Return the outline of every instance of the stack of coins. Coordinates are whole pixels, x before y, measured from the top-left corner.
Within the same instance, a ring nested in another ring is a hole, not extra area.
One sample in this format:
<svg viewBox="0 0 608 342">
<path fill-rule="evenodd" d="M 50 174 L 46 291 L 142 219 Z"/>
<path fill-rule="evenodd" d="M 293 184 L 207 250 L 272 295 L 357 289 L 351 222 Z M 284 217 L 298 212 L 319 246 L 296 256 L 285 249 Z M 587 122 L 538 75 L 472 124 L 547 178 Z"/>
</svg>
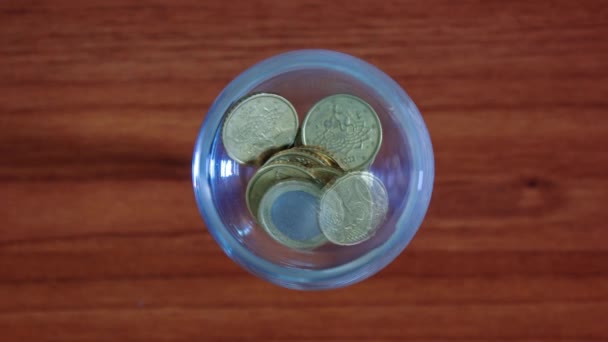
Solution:
<svg viewBox="0 0 608 342">
<path fill-rule="evenodd" d="M 372 107 L 362 99 L 352 95 L 338 94 L 323 98 L 310 109 L 300 131 L 298 116 L 294 106 L 286 99 L 276 94 L 258 93 L 243 98 L 230 107 L 226 115 L 222 133 L 222 141 L 229 156 L 240 163 L 261 165 L 249 182 L 246 193 L 246 203 L 251 214 L 273 239 L 286 246 L 296 249 L 311 249 L 330 243 L 346 246 L 360 243 L 372 237 L 383 222 L 388 209 L 388 196 L 382 181 L 366 170 L 373 162 L 381 146 L 382 132 L 380 120 Z"/>
</svg>

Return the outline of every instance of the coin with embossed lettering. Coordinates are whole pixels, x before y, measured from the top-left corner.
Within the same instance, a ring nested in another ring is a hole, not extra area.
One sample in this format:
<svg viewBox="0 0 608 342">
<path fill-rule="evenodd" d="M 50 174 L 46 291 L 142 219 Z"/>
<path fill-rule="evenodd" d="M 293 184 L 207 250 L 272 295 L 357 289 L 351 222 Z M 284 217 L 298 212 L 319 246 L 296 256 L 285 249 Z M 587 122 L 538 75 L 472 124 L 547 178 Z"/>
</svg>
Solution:
<svg viewBox="0 0 608 342">
<path fill-rule="evenodd" d="M 233 159 L 240 163 L 250 163 L 257 162 L 264 154 L 293 144 L 298 131 L 299 122 L 296 110 L 290 102 L 279 95 L 263 93 L 258 93 L 245 98 L 230 108 L 225 119 L 222 131 L 222 140 L 227 153 Z"/>
<path fill-rule="evenodd" d="M 295 164 L 281 163 L 269 165 L 266 165 L 258 170 L 249 182 L 246 191 L 246 203 L 251 214 L 255 217 L 257 217 L 259 205 L 262 198 L 269 188 L 281 181 L 291 179 L 302 179 L 315 182 L 316 180 L 315 176 L 309 169 Z"/>
<path fill-rule="evenodd" d="M 332 167 L 318 167 L 310 170 L 313 175 L 324 184 L 327 184 L 332 182 L 336 179 L 342 176 L 345 173 L 341 169 Z"/>
<path fill-rule="evenodd" d="M 382 140 L 382 130 L 381 123 L 374 109 L 367 102 L 356 96 L 345 94 L 337 94 L 325 98 L 316 103 L 309 111 L 302 126 L 301 138 L 304 145 L 318 146 L 327 150 L 336 161 L 346 170 L 352 170 L 363 169 L 372 163 L 380 148 Z"/>
<path fill-rule="evenodd" d="M 329 153 L 329 152 L 318 146 L 304 145 L 293 147 L 299 151 L 304 151 L 313 154 L 317 159 L 322 161 L 325 165 L 336 168 L 341 169 L 339 164 Z"/>
<path fill-rule="evenodd" d="M 304 149 L 303 146 L 298 146 L 293 148 L 281 151 L 272 156 L 264 165 L 264 167 L 275 164 L 293 164 L 307 168 L 321 183 L 326 184 L 332 181 L 343 174 L 344 172 L 332 158 L 326 155 L 321 154 L 316 150 Z"/>
<path fill-rule="evenodd" d="M 324 161 L 320 159 L 315 155 L 307 152 L 299 151 L 295 148 L 284 150 L 275 154 L 269 158 L 265 165 L 268 165 L 279 162 L 285 162 L 296 163 L 302 166 L 309 168 L 327 166 Z"/>
<path fill-rule="evenodd" d="M 355 245 L 371 238 L 382 223 L 388 210 L 388 195 L 383 183 L 379 179 L 369 172 L 351 172 L 339 178 L 325 190 L 321 198 L 319 210 L 319 225 L 328 240 L 337 245 Z"/>
<path fill-rule="evenodd" d="M 258 215 L 258 220 L 260 224 L 273 239 L 288 247 L 298 249 L 311 249 L 326 243 L 327 239 L 319 227 L 318 220 L 318 206 L 322 191 L 320 185 L 309 181 L 293 179 L 277 183 L 267 190 L 261 200 Z"/>
</svg>

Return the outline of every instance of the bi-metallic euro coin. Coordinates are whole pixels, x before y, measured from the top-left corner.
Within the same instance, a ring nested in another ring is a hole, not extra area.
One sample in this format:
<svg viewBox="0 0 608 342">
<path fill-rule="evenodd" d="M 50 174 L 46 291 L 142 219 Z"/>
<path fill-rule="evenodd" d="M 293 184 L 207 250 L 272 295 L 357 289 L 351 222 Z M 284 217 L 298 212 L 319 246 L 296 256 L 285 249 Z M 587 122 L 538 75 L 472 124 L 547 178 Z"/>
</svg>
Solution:
<svg viewBox="0 0 608 342">
<path fill-rule="evenodd" d="M 291 179 L 302 179 L 315 182 L 316 180 L 315 176 L 311 173 L 309 169 L 294 164 L 282 163 L 276 163 L 278 164 L 266 165 L 258 170 L 249 182 L 246 191 L 246 203 L 249 210 L 252 215 L 257 218 L 259 203 L 266 192 L 275 184 L 281 181 Z"/>
<path fill-rule="evenodd" d="M 273 239 L 288 247 L 296 249 L 312 249 L 326 243 L 327 239 L 321 230 L 317 219 L 319 201 L 322 191 L 320 185 L 313 182 L 302 180 L 288 180 L 274 184 L 263 196 L 260 203 L 258 215 L 258 220 L 260 224 Z"/>
</svg>

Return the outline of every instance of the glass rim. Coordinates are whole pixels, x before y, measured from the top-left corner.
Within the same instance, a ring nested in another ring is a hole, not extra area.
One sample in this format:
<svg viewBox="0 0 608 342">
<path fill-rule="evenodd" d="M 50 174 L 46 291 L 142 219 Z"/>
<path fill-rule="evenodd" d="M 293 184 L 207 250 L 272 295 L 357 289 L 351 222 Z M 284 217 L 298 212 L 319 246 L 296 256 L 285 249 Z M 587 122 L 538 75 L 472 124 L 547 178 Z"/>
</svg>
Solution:
<svg viewBox="0 0 608 342">
<path fill-rule="evenodd" d="M 356 57 L 335 51 L 313 49 L 315 50 L 298 50 L 275 55 L 256 64 L 244 71 L 228 84 L 209 108 L 198 135 L 195 145 L 192 162 L 192 174 L 193 188 L 198 208 L 205 221 L 208 230 L 226 254 L 238 264 L 252 273 L 275 284 L 289 288 L 300 289 L 328 289 L 346 286 L 370 277 L 393 261 L 408 245 L 420 226 L 428 208 L 433 187 L 434 173 L 434 157 L 429 133 L 417 107 L 406 93 L 392 78 L 376 67 Z M 404 208 L 396 222 L 395 232 L 381 245 L 369 251 L 360 257 L 341 265 L 323 269 L 301 269 L 275 264 L 259 256 L 242 244 L 226 229 L 214 204 L 209 175 L 209 160 L 207 156 L 212 153 L 212 147 L 217 130 L 221 128 L 223 114 L 235 99 L 240 98 L 250 92 L 262 79 L 271 78 L 290 71 L 314 68 L 327 68 L 344 73 L 366 84 L 372 84 L 381 98 L 394 107 L 392 111 L 407 116 L 398 122 L 406 135 L 412 160 L 412 171 L 410 175 L 410 184 L 416 185 L 408 193 Z"/>
</svg>

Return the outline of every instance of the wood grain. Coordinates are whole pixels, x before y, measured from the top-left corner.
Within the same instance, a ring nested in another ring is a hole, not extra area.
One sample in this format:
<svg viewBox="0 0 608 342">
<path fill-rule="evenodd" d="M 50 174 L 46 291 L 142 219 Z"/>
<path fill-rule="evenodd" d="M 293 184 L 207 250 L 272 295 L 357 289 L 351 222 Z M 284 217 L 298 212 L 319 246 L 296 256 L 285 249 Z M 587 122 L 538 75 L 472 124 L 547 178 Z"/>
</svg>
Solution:
<svg viewBox="0 0 608 342">
<path fill-rule="evenodd" d="M 348 340 L 403 341 L 608 341 L 608 209 L 608 4 L 604 1 L 219 1 L 4 1 L 0 2 L 0 335 L 3 341 L 148 341 L 245 340 L 339 341 Z M 189 172 L 192 147 L 206 109 L 225 85 L 240 72 L 257 61 L 283 51 L 309 47 L 334 49 L 353 54 L 379 66 L 403 85 L 421 109 L 430 131 L 436 155 L 436 186 L 428 216 L 411 245 L 394 263 L 368 281 L 337 291 L 307 293 L 281 289 L 247 274 L 225 256 L 204 228 L 193 199 Z"/>
</svg>

